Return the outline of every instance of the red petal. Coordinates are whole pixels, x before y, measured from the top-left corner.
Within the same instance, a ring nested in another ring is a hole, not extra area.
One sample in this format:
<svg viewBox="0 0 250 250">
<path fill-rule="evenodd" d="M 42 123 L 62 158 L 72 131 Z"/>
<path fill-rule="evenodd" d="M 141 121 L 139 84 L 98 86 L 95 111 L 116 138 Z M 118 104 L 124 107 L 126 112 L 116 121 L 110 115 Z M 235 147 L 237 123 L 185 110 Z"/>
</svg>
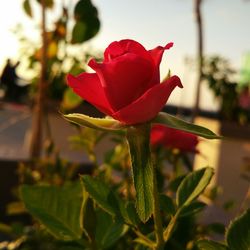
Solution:
<svg viewBox="0 0 250 250">
<path fill-rule="evenodd" d="M 124 40 L 112 42 L 106 49 L 104 53 L 104 62 L 108 62 L 111 60 L 116 58 L 117 57 L 121 56 L 126 53 L 132 53 L 142 57 L 147 60 L 148 60 L 152 63 L 153 63 L 152 59 L 150 55 L 146 49 L 139 43 L 133 40 L 128 39 L 124 39 Z"/>
<path fill-rule="evenodd" d="M 119 56 L 123 54 L 124 54 L 124 48 L 122 48 L 119 42 L 115 41 L 116 42 L 112 42 L 106 49 L 104 53 L 104 62 L 108 62 L 114 58 Z"/>
<path fill-rule="evenodd" d="M 148 51 L 150 54 L 155 65 L 155 70 L 156 68 L 154 79 L 154 81 L 158 82 L 159 80 L 160 82 L 159 64 L 160 65 L 164 51 L 169 49 L 173 46 L 173 42 L 169 42 L 171 43 L 168 43 L 165 47 L 159 46 L 154 49 Z"/>
<path fill-rule="evenodd" d="M 89 66 L 96 71 L 99 77 L 106 96 L 108 100 L 114 111 L 120 110 L 122 108 L 127 106 L 134 101 L 145 92 L 150 88 L 149 85 L 151 81 L 153 73 L 153 68 L 151 63 L 143 58 L 134 54 L 128 53 L 111 61 L 101 64 L 99 64 L 92 60 L 89 62 Z"/>
<path fill-rule="evenodd" d="M 93 105 L 102 112 L 109 115 L 113 112 L 107 100 L 104 92 L 100 83 L 100 81 L 96 73 L 83 73 L 75 77 L 72 75 L 67 75 L 67 79 L 68 85 L 72 88 L 75 93 Z"/>
<path fill-rule="evenodd" d="M 150 120 L 154 118 L 162 109 L 166 103 L 171 93 L 176 86 L 182 87 L 181 81 L 178 76 L 173 76 L 162 83 L 154 86 L 145 93 L 139 98 L 131 104 L 115 113 L 110 116 L 126 124 L 133 124 L 142 123 Z"/>
<path fill-rule="evenodd" d="M 197 145 L 199 141 L 197 136 L 191 133 L 171 128 L 168 127 L 160 124 L 155 124 L 157 125 L 154 125 L 151 131 L 151 144 L 155 146 L 159 145 L 163 146 L 167 148 L 172 148 L 172 149 L 176 148 L 182 151 L 191 152 L 199 152 L 196 148 Z"/>
</svg>

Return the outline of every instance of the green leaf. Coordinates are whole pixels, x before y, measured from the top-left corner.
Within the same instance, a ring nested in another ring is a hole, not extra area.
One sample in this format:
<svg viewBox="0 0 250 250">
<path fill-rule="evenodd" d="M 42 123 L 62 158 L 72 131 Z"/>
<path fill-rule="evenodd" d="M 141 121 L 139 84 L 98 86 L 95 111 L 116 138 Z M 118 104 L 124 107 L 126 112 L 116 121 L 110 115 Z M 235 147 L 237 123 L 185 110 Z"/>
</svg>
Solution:
<svg viewBox="0 0 250 250">
<path fill-rule="evenodd" d="M 76 4 L 74 10 L 74 16 L 76 20 L 82 20 L 86 21 L 94 16 L 96 17 L 98 14 L 98 12 L 96 8 L 92 3 L 90 0 L 79 0 Z"/>
<path fill-rule="evenodd" d="M 81 212 L 80 222 L 81 228 L 89 239 L 90 241 L 94 241 L 95 237 L 96 224 L 97 219 L 96 218 L 96 214 L 94 209 L 93 200 L 89 198 L 88 193 L 84 191 L 83 192 L 83 200 Z"/>
<path fill-rule="evenodd" d="M 202 202 L 196 201 L 193 202 L 187 206 L 186 206 L 181 209 L 180 216 L 183 217 L 192 215 L 197 213 L 201 211 L 205 208 L 206 204 Z"/>
<path fill-rule="evenodd" d="M 176 196 L 176 202 L 178 207 L 186 206 L 188 205 L 202 193 L 209 183 L 212 177 L 214 172 L 212 168 L 208 167 L 207 168 L 203 168 L 199 170 L 193 172 L 187 175 L 181 183 L 179 187 L 178 188 Z"/>
<path fill-rule="evenodd" d="M 63 115 L 64 118 L 69 121 L 73 123 L 77 124 L 81 126 L 87 127 L 104 131 L 117 131 L 127 128 L 121 123 L 111 118 L 96 118 L 88 116 L 83 114 L 74 113 L 72 114 Z"/>
<path fill-rule="evenodd" d="M 100 28 L 100 22 L 98 18 L 98 12 L 97 10 L 90 0 L 80 0 L 76 5 L 74 11 L 74 15 L 76 22 L 73 28 L 72 35 L 72 42 L 73 44 L 77 43 L 81 43 L 90 39 L 95 36 L 98 32 Z"/>
<path fill-rule="evenodd" d="M 82 99 L 82 98 L 75 94 L 71 88 L 67 88 L 64 92 L 63 96 L 63 100 L 61 105 L 63 109 L 69 110 L 77 107 L 81 104 L 83 100 Z"/>
<path fill-rule="evenodd" d="M 84 247 L 79 247 L 73 246 L 75 247 L 69 246 L 64 246 L 60 247 L 60 250 L 82 250 L 83 248 Z"/>
<path fill-rule="evenodd" d="M 116 243 L 119 238 L 123 236 L 127 231 L 128 230 L 128 226 L 124 225 L 122 221 L 116 220 L 115 220 L 108 214 L 101 210 L 97 210 L 97 221 L 96 238 L 96 242 L 99 248 L 97 249 L 105 249 L 109 248 Z"/>
<path fill-rule="evenodd" d="M 250 248 L 250 209 L 246 211 L 240 216 L 230 223 L 230 224 L 227 230 L 226 236 L 226 240 L 228 245 L 231 250 L 249 250 Z"/>
<path fill-rule="evenodd" d="M 80 21 L 79 21 L 77 22 L 76 22 L 73 28 L 72 33 L 72 41 L 70 41 L 74 44 L 76 43 L 80 43 L 84 41 L 85 41 L 85 36 L 87 28 L 85 23 Z"/>
<path fill-rule="evenodd" d="M 47 228 L 49 232 L 59 239 L 64 240 L 73 240 L 80 239 L 82 234 L 79 221 L 82 199 L 82 192 L 80 183 L 77 182 L 73 184 L 62 187 L 50 186 L 33 186 L 25 185 L 21 187 L 21 196 L 27 210 Z"/>
<path fill-rule="evenodd" d="M 102 182 L 90 176 L 86 175 L 82 176 L 81 177 L 81 178 L 84 188 L 91 198 L 104 210 L 112 216 L 118 216 L 120 215 L 119 204 L 119 199 L 113 191 L 106 185 Z"/>
<path fill-rule="evenodd" d="M 174 191 L 172 192 L 176 192 L 179 186 L 183 180 L 186 176 L 187 175 L 179 175 L 181 176 L 177 176 L 175 179 L 171 180 L 170 181 L 168 186 L 169 190 Z"/>
<path fill-rule="evenodd" d="M 197 246 L 199 250 L 229 250 L 225 245 L 209 240 L 200 240 L 197 242 Z"/>
<path fill-rule="evenodd" d="M 157 116 L 152 122 L 153 123 L 162 124 L 167 126 L 171 128 L 182 130 L 208 139 L 220 139 L 223 138 L 219 136 L 214 133 L 208 129 L 201 126 L 190 123 L 180 119 L 174 116 L 170 115 L 166 113 L 160 112 Z"/>
<path fill-rule="evenodd" d="M 126 223 L 132 225 L 137 226 L 140 222 L 139 218 L 136 212 L 134 204 L 132 202 L 128 202 L 124 207 L 124 205 L 120 206 L 120 208 L 121 214 L 123 218 Z"/>
<path fill-rule="evenodd" d="M 210 235 L 210 233 L 214 233 L 224 235 L 225 233 L 225 225 L 221 223 L 215 223 L 217 222 L 209 224 L 206 226 L 206 230 Z"/>
<path fill-rule="evenodd" d="M 143 124 L 145 125 L 140 125 L 128 128 L 127 133 L 127 138 L 129 146 L 132 166 L 133 179 L 134 185 L 136 192 L 136 206 L 137 212 L 141 221 L 145 223 L 149 218 L 152 214 L 153 210 L 153 183 L 154 179 L 153 172 L 153 168 L 151 160 L 151 154 L 149 145 L 150 141 L 150 124 Z"/>
<path fill-rule="evenodd" d="M 159 197 L 159 198 L 161 210 L 168 214 L 169 215 L 174 215 L 176 211 L 176 209 L 173 201 L 169 196 L 162 194 Z"/>
<path fill-rule="evenodd" d="M 31 7 L 30 2 L 29 0 L 24 0 L 23 4 L 23 8 L 26 14 L 30 17 L 34 16 L 33 15 Z"/>
</svg>

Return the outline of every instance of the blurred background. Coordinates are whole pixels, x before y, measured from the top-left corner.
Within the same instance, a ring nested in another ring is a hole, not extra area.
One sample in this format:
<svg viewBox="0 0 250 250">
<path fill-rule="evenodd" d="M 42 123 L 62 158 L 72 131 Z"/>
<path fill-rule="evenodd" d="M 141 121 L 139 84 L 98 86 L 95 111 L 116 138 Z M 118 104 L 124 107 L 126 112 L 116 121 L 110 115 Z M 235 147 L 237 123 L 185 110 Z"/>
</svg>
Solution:
<svg viewBox="0 0 250 250">
<path fill-rule="evenodd" d="M 212 141 L 200 140 L 199 149 L 201 153 L 192 158 L 195 168 L 211 166 L 217 170 L 214 183 L 220 187 L 222 197 L 218 203 L 219 207 L 228 206 L 232 212 L 226 215 L 218 210 L 209 210 L 207 217 L 225 221 L 238 211 L 249 195 L 250 147 L 250 26 L 250 0 L 159 0 L 155 1 L 145 0 L 132 1 L 104 0 L 10 0 L 0 4 L 0 71 L 1 75 L 0 92 L 0 158 L 2 195 L 17 180 L 16 170 L 20 162 L 26 162 L 32 159 L 40 159 L 55 154 L 71 162 L 88 165 L 91 161 L 87 153 L 72 148 L 68 138 L 77 133 L 77 129 L 62 119 L 59 112 L 80 112 L 94 116 L 103 116 L 98 111 L 75 95 L 66 86 L 65 77 L 68 73 L 77 74 L 89 70 L 87 63 L 91 56 L 102 61 L 102 52 L 112 41 L 124 39 L 133 39 L 140 42 L 148 49 L 174 41 L 174 47 L 165 53 L 161 66 L 161 75 L 163 79 L 170 71 L 182 79 L 184 89 L 175 90 L 164 110 L 204 126 L 226 137 L 221 141 Z M 104 152 L 113 144 L 107 139 L 96 146 L 97 157 L 100 161 Z M 13 183 L 4 183 L 6 179 L 11 179 Z"/>
</svg>

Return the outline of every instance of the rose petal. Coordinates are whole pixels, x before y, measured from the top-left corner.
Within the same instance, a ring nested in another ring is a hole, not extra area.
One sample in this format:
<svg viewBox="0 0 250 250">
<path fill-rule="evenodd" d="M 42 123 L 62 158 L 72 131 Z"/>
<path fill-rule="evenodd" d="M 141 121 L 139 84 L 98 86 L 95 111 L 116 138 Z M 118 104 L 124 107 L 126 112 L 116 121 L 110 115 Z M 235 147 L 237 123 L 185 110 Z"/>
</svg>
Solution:
<svg viewBox="0 0 250 250">
<path fill-rule="evenodd" d="M 181 82 L 178 76 L 173 76 L 160 84 L 156 85 L 150 89 L 134 102 L 122 109 L 111 115 L 113 118 L 118 120 L 126 124 L 134 124 L 146 122 L 154 118 L 158 113 L 163 108 L 167 101 L 171 93 L 176 86 L 183 88 Z"/>
<path fill-rule="evenodd" d="M 153 49 L 148 51 L 150 54 L 156 66 L 159 66 L 161 62 L 164 51 L 169 49 L 173 46 L 173 42 L 171 42 L 166 45 L 167 46 L 161 47 L 163 46 L 157 46 L 157 47 Z"/>
<path fill-rule="evenodd" d="M 118 42 L 116 41 L 110 44 L 107 48 L 104 53 L 104 62 L 108 62 L 111 60 L 116 58 L 117 57 L 121 56 L 126 53 L 132 53 L 142 57 L 147 60 L 148 60 L 152 63 L 153 63 L 152 59 L 150 55 L 146 49 L 139 43 L 133 40 L 129 39 L 125 39 Z"/>
<path fill-rule="evenodd" d="M 124 49 L 119 42 L 115 41 L 116 42 L 112 42 L 106 49 L 104 53 L 104 62 L 108 62 L 114 58 L 122 55 L 126 52 L 125 51 Z"/>
<path fill-rule="evenodd" d="M 152 66 L 149 61 L 142 58 L 134 54 L 128 53 L 111 61 L 106 63 L 99 64 L 92 60 L 89 62 L 89 66 L 96 71 L 99 77 L 106 96 L 108 100 L 114 111 L 120 110 L 122 108 L 128 105 L 134 101 L 150 88 L 148 86 L 152 77 L 153 70 Z"/>
<path fill-rule="evenodd" d="M 155 146 L 158 145 L 163 145 L 164 143 L 164 135 L 165 127 L 167 127 L 159 124 L 156 124 L 152 127 L 150 137 L 150 141 L 151 145 Z"/>
<path fill-rule="evenodd" d="M 157 124 L 156 123 L 151 130 L 151 134 L 150 141 L 153 146 L 161 145 L 167 148 L 176 148 L 182 151 L 189 152 L 194 152 L 198 153 L 198 151 L 196 147 L 199 141 L 198 137 L 194 134 L 179 130 L 167 127 L 168 126 Z"/>
<path fill-rule="evenodd" d="M 112 107 L 111 109 L 109 102 L 107 100 L 104 92 L 99 79 L 96 73 L 83 73 L 75 77 L 71 74 L 67 75 L 67 79 L 68 85 L 72 88 L 74 92 L 93 105 L 102 112 L 109 115 L 113 112 Z"/>
<path fill-rule="evenodd" d="M 165 47 L 159 46 L 153 49 L 148 51 L 149 52 L 151 56 L 155 66 L 155 70 L 154 81 L 158 82 L 159 80 L 160 82 L 160 77 L 159 66 L 161 62 L 164 51 L 169 49 L 173 46 L 173 42 L 171 42 L 164 46 Z"/>
</svg>

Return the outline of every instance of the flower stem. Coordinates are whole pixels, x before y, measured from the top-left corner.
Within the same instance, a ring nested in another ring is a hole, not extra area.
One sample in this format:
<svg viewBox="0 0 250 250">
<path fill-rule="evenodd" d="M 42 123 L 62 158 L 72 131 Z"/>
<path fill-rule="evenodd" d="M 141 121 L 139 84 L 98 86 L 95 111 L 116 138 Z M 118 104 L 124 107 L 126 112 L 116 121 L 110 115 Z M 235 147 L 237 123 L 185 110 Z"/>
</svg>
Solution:
<svg viewBox="0 0 250 250">
<path fill-rule="evenodd" d="M 154 202 L 153 210 L 154 224 L 156 239 L 156 244 L 154 249 L 157 250 L 162 250 L 164 246 L 164 242 L 163 231 L 162 221 L 160 211 L 159 198 L 157 184 L 156 171 L 156 167 L 152 159 L 152 164 L 154 176 L 153 181 L 153 200 L 154 198 L 153 204 Z"/>
<path fill-rule="evenodd" d="M 154 250 L 163 250 L 164 246 L 163 228 L 162 223 L 160 211 L 159 198 L 157 185 L 156 172 L 156 168 L 153 157 L 150 147 L 150 139 L 151 123 L 139 124 L 141 125 L 132 126 L 127 129 L 127 140 L 129 145 L 129 149 L 131 158 L 133 178 L 133 181 L 136 192 L 136 208 L 140 219 L 144 224 L 153 214 L 154 224 L 154 230 L 156 241 L 153 247 Z"/>
</svg>

